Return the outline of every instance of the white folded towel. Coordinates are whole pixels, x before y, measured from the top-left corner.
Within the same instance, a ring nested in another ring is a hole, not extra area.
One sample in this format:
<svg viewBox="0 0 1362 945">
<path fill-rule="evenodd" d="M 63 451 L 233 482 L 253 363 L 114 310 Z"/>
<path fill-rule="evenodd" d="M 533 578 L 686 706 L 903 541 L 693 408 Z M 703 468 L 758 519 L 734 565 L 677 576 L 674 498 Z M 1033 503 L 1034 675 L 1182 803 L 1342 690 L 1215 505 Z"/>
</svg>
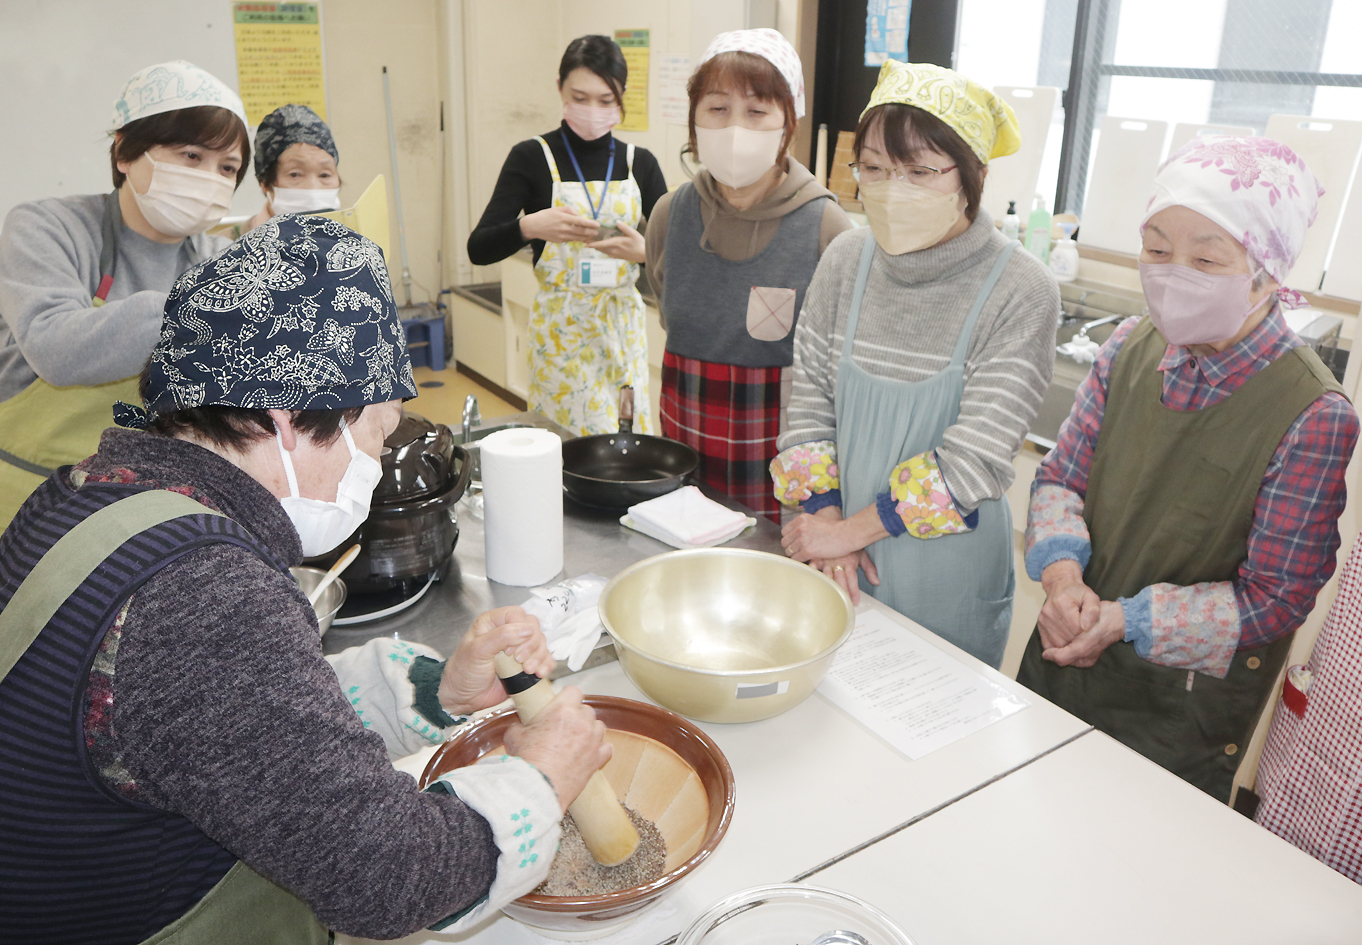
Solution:
<svg viewBox="0 0 1362 945">
<path fill-rule="evenodd" d="M 696 486 L 686 486 L 671 493 L 630 507 L 620 523 L 679 548 L 709 547 L 726 541 L 736 536 L 756 520 L 743 513 L 729 509 L 708 498 Z"/>
</svg>

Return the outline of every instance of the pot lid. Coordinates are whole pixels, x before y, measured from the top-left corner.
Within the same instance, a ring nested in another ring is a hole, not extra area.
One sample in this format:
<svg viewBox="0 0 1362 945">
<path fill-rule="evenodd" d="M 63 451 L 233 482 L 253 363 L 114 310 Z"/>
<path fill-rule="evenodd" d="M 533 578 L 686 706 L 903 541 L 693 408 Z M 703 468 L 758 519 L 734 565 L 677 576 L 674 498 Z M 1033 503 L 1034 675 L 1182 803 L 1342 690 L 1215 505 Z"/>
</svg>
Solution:
<svg viewBox="0 0 1362 945">
<path fill-rule="evenodd" d="M 379 503 L 409 500 L 433 493 L 444 487 L 457 474 L 453 438 L 448 426 L 434 423 L 417 414 L 404 411 L 398 426 L 385 440 L 381 461 L 383 475 L 374 491 L 374 502 Z"/>
</svg>

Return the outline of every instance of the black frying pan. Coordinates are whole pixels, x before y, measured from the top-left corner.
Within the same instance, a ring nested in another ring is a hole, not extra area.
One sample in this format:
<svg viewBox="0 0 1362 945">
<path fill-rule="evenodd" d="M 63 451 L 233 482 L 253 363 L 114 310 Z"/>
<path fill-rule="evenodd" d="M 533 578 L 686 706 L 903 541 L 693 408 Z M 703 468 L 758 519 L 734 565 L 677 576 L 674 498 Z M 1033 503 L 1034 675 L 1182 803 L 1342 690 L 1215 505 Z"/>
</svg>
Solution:
<svg viewBox="0 0 1362 945">
<path fill-rule="evenodd" d="M 682 486 L 698 467 L 699 457 L 690 446 L 666 438 L 633 433 L 633 388 L 626 386 L 620 392 L 620 432 L 592 435 L 565 441 L 562 448 L 564 488 L 570 497 L 586 505 L 608 509 L 622 509 L 673 491 Z"/>
</svg>

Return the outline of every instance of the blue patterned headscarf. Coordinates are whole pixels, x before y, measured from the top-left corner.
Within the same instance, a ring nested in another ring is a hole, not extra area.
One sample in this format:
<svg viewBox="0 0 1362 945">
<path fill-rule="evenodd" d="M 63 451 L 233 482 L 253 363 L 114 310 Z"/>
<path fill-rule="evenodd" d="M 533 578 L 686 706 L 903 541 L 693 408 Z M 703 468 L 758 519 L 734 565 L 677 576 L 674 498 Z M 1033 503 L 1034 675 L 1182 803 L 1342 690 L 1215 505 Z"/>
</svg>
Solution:
<svg viewBox="0 0 1362 945">
<path fill-rule="evenodd" d="M 307 105 L 289 104 L 280 107 L 266 116 L 259 125 L 255 142 L 254 169 L 257 180 L 263 183 L 269 176 L 279 158 L 287 148 L 296 143 L 311 144 L 327 152 L 338 165 L 339 161 L 338 152 L 328 125 Z"/>
<path fill-rule="evenodd" d="M 160 338 L 151 357 L 144 410 L 125 404 L 115 405 L 115 421 L 123 426 L 144 427 L 154 415 L 209 405 L 262 409 L 340 409 L 418 396 L 383 254 L 376 244 L 331 219 L 312 215 L 280 215 L 255 228 L 218 255 L 187 270 L 176 282 L 166 303 Z"/>
</svg>

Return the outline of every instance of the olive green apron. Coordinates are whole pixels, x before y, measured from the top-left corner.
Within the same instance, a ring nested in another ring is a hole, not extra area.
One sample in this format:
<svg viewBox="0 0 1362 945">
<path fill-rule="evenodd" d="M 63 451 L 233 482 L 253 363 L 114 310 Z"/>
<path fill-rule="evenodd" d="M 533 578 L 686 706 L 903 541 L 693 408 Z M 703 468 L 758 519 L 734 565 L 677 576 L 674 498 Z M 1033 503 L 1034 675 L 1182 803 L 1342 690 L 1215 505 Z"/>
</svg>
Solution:
<svg viewBox="0 0 1362 945">
<path fill-rule="evenodd" d="M 1176 411 L 1161 404 L 1162 374 L 1157 370 L 1167 344 L 1147 320 L 1133 331 L 1115 361 L 1089 479 L 1083 514 L 1092 540 L 1092 556 L 1084 572 L 1085 583 L 1105 601 L 1134 596 L 1152 583 L 1190 584 L 1234 581 L 1244 560 L 1263 474 L 1283 437 L 1303 410 L 1326 391 L 1342 390 L 1311 349 L 1298 347 L 1267 366 L 1227 399 L 1197 411 Z M 1025 651 L 1018 681 L 1215 797 L 1228 803 L 1235 771 L 1291 645 L 1292 633 L 1266 646 L 1237 651 L 1225 679 L 1147 662 L 1126 641 L 1111 645 L 1091 668 L 1062 667 L 1044 659 L 1038 629 Z"/>
<path fill-rule="evenodd" d="M 61 538 L 39 561 L 0 613 L 0 682 L 6 676 L 64 602 L 110 554 L 135 535 L 168 520 L 192 514 L 219 514 L 185 495 L 158 490 L 131 495 L 96 512 Z M 209 892 L 182 917 L 144 941 L 143 945 L 222 945 L 239 942 L 254 945 L 322 945 L 334 939 L 303 901 L 238 861 Z"/>
<path fill-rule="evenodd" d="M 112 406 L 118 400 L 141 403 L 136 376 L 99 385 L 56 387 L 38 377 L 24 390 L 0 404 L 0 532 L 7 526 L 29 495 L 59 466 L 79 462 L 97 450 L 102 432 L 112 424 Z M 106 198 L 101 229 L 100 281 L 92 290 L 92 304 L 97 307 L 103 304 L 113 283 L 118 253 L 118 235 L 122 226 L 117 189 Z"/>
</svg>

